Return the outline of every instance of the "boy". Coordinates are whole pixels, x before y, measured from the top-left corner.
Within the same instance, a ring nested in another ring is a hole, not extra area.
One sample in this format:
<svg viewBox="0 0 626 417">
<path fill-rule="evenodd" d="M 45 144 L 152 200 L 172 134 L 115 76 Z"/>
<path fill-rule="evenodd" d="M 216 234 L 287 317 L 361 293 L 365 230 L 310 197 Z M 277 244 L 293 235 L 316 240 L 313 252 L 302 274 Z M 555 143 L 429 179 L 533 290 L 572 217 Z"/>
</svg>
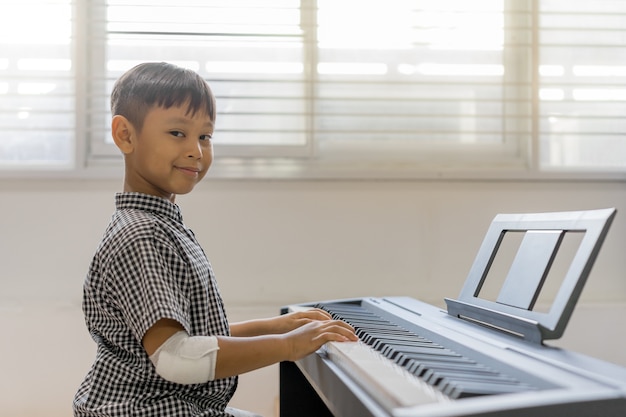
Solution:
<svg viewBox="0 0 626 417">
<path fill-rule="evenodd" d="M 174 202 L 176 195 L 190 192 L 206 173 L 212 161 L 212 137 L 216 114 L 214 97 L 205 81 L 197 73 L 164 63 L 145 63 L 132 68 L 116 82 L 111 97 L 113 140 L 124 156 L 125 170 L 123 192 L 116 195 L 116 210 L 91 263 L 84 285 L 83 309 L 87 326 L 97 346 L 96 359 L 73 400 L 74 416 L 223 416 L 248 414 L 226 407 L 236 388 L 238 374 L 286 360 L 296 360 L 316 350 L 326 342 L 356 340 L 353 328 L 319 310 L 287 314 L 272 318 L 229 324 L 210 264 L 192 232 L 184 226 L 179 208 Z"/>
</svg>

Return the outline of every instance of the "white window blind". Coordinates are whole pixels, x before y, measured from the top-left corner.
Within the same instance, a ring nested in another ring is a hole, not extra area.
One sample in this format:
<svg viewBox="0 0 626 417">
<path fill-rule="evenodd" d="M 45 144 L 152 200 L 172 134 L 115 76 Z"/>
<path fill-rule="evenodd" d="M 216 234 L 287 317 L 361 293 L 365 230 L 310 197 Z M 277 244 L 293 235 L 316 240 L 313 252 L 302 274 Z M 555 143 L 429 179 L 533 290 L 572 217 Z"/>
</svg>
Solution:
<svg viewBox="0 0 626 417">
<path fill-rule="evenodd" d="M 114 81 L 125 71 L 141 61 L 167 61 L 196 70 L 209 82 L 218 99 L 214 173 L 227 176 L 267 176 L 409 177 L 478 172 L 548 175 L 553 172 L 626 172 L 626 69 L 625 37 L 626 1 L 490 0 L 395 0 L 384 2 L 373 0 L 128 0 L 7 0 L 2 4 L 0 50 L 0 128 L 9 133 L 0 140 L 0 166 L 14 170 L 26 166 L 80 169 L 119 161 L 119 153 L 110 140 L 109 94 Z"/>
<path fill-rule="evenodd" d="M 72 8 L 70 0 L 50 0 L 46 1 L 22 0 L 5 0 L 1 3 L 0 16 L 0 132 L 0 168 L 25 170 L 40 167 L 70 169 L 74 166 L 75 90 L 72 56 Z"/>
<path fill-rule="evenodd" d="M 96 44 L 101 46 L 92 57 L 92 66 L 101 72 L 94 79 L 92 97 L 95 102 L 93 117 L 98 128 L 93 131 L 92 141 L 95 154 L 106 154 L 113 151 L 108 138 L 108 95 L 114 82 L 122 73 L 138 63 L 148 61 L 167 61 L 195 70 L 208 80 L 217 99 L 218 121 L 214 142 L 220 156 L 298 156 L 307 154 L 309 144 L 307 83 L 304 68 L 304 37 L 301 22 L 300 2 L 292 0 L 268 1 L 247 1 L 187 0 L 175 2 L 160 0 L 109 0 L 100 2 L 91 12 L 100 30 L 95 32 Z"/>
<path fill-rule="evenodd" d="M 422 169 L 442 166 L 524 165 L 530 132 L 530 13 L 526 7 L 513 6 L 502 0 L 471 2 L 444 0 L 433 2 L 398 0 L 385 3 L 373 0 L 181 1 L 107 0 L 92 11 L 101 38 L 95 43 L 104 47 L 92 55 L 95 69 L 106 67 L 92 85 L 107 90 L 91 92 L 96 101 L 106 97 L 113 81 L 132 65 L 143 61 L 166 60 L 192 68 L 208 79 L 218 99 L 218 123 L 214 142 L 218 158 L 245 169 L 257 164 L 279 166 L 288 173 L 325 169 L 331 174 L 365 164 L 376 169 Z M 92 142 L 95 156 L 117 151 L 105 140 L 108 125 L 106 101 L 92 114 L 99 129 L 93 130 Z"/>
<path fill-rule="evenodd" d="M 624 170 L 626 166 L 626 1 L 543 0 L 539 2 L 540 6 L 539 96 L 540 100 L 539 124 L 540 128 L 540 162 L 543 169 L 614 170 Z"/>
<path fill-rule="evenodd" d="M 316 142 L 322 155 L 347 161 L 356 155 L 363 160 L 418 167 L 509 165 L 524 163 L 530 128 L 530 12 L 527 2 L 508 2 L 500 0 L 472 1 L 445 0 L 435 1 L 367 1 L 352 0 L 348 1 L 318 0 L 317 27 L 317 71 L 315 104 L 316 116 Z"/>
</svg>

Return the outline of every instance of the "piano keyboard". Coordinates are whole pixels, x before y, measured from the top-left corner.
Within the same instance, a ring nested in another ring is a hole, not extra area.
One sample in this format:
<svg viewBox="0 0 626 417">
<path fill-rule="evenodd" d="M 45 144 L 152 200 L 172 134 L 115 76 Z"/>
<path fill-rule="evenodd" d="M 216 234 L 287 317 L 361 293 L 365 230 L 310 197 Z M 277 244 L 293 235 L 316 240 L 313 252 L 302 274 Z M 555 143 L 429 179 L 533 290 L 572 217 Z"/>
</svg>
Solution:
<svg viewBox="0 0 626 417">
<path fill-rule="evenodd" d="M 609 417 L 622 417 L 626 415 L 626 368 L 546 345 L 532 343 L 517 337 L 454 318 L 439 308 L 407 297 L 391 297 L 328 301 L 287 307 L 283 312 L 317 307 L 352 325 L 361 339 L 357 342 L 330 342 L 317 352 L 294 363 L 288 362 L 281 363 L 280 416 L 285 417 L 480 417 L 484 416 L 503 417 L 521 416 L 550 417 L 557 415 L 576 417 L 600 416 Z"/>
<path fill-rule="evenodd" d="M 536 387 L 454 351 L 380 317 L 356 304 L 334 303 L 315 306 L 330 313 L 334 319 L 343 320 L 354 327 L 361 342 L 335 343 L 327 343 L 326 350 L 329 357 L 347 372 L 358 370 L 359 374 L 354 376 L 357 381 L 361 381 L 373 393 L 378 393 L 379 401 L 396 406 L 409 406 L 439 401 L 487 395 L 505 394 L 536 390 Z"/>
</svg>

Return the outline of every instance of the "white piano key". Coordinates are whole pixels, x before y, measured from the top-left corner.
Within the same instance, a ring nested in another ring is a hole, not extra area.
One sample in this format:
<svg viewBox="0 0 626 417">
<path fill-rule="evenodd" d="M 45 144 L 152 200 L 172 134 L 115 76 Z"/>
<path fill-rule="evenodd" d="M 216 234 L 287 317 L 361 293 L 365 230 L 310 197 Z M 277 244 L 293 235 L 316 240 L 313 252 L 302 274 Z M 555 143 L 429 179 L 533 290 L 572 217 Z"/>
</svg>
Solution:
<svg viewBox="0 0 626 417">
<path fill-rule="evenodd" d="M 400 407 L 411 407 L 419 405 L 449 401 L 444 395 L 391 361 L 361 342 L 329 342 L 324 345 L 323 350 L 329 359 L 347 373 L 381 404 L 388 409 L 392 409 Z"/>
</svg>

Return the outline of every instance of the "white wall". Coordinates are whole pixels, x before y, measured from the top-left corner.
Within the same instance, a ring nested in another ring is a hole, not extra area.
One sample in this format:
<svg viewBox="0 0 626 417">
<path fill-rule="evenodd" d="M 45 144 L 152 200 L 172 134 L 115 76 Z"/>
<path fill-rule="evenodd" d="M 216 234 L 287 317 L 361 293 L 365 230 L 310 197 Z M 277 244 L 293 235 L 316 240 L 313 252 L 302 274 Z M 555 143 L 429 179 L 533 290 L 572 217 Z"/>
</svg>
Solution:
<svg viewBox="0 0 626 417">
<path fill-rule="evenodd" d="M 497 213 L 569 210 L 615 207 L 619 210 L 564 339 L 557 344 L 626 366 L 626 352 L 618 348 L 626 343 L 621 317 L 626 313 L 626 256 L 626 186 L 620 182 L 471 182 L 407 181 L 223 181 L 207 180 L 190 195 L 178 198 L 187 224 L 192 227 L 211 260 L 233 321 L 277 313 L 284 304 L 342 297 L 409 295 L 440 306 L 444 297 L 456 297 L 492 217 Z M 0 266 L 0 328 L 3 334 L 0 350 L 0 416 L 70 416 L 72 395 L 93 358 L 93 345 L 84 328 L 80 308 L 82 282 L 89 260 L 113 210 L 113 194 L 119 190 L 119 181 L 52 181 L 44 182 L 0 180 Z M 272 367 L 243 376 L 234 404 L 272 416 L 278 390 L 277 367 Z"/>
</svg>

